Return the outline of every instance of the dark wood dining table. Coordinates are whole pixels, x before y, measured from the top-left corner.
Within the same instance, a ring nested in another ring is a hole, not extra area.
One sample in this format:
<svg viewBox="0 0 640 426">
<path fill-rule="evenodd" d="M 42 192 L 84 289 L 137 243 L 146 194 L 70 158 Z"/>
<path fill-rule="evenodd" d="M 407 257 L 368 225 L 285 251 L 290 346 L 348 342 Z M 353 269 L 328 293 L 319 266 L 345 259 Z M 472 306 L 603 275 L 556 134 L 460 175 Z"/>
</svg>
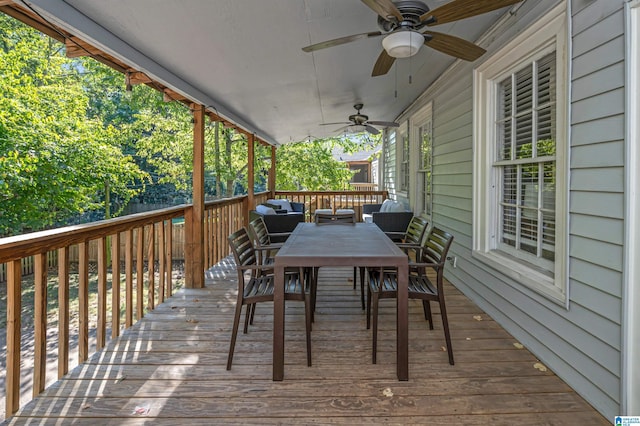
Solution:
<svg viewBox="0 0 640 426">
<path fill-rule="evenodd" d="M 382 266 L 398 268 L 397 327 L 397 374 L 398 380 L 408 381 L 408 256 L 373 223 L 340 224 L 328 224 L 300 223 L 274 257 L 275 279 L 273 345 L 273 381 L 281 381 L 284 377 L 284 326 L 285 322 L 284 295 L 284 270 L 288 267 L 316 267 L 329 266 L 378 267 Z"/>
</svg>

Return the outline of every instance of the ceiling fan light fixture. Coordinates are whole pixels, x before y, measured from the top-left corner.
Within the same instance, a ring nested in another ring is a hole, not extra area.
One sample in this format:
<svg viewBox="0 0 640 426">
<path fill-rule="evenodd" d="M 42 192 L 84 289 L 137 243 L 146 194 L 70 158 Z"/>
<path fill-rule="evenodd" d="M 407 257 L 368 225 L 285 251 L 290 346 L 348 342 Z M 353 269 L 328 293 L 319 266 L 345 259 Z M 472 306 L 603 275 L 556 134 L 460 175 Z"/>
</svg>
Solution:
<svg viewBox="0 0 640 426">
<path fill-rule="evenodd" d="M 356 125 L 358 124 L 354 125 L 348 126 L 347 131 L 347 133 L 355 134 L 360 133 L 362 133 L 366 131 L 366 126 L 364 125 Z"/>
<path fill-rule="evenodd" d="M 424 42 L 424 36 L 419 32 L 411 30 L 399 30 L 401 31 L 396 31 L 389 34 L 382 40 L 382 45 L 389 56 L 396 58 L 406 58 L 415 55 L 420 49 Z"/>
</svg>

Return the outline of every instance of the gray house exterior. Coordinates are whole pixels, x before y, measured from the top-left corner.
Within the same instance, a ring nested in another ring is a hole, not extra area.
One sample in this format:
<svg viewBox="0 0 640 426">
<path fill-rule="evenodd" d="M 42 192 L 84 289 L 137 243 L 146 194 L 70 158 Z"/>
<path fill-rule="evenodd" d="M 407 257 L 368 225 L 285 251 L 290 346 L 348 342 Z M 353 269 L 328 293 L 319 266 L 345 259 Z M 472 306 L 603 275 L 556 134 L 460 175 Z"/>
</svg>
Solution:
<svg viewBox="0 0 640 426">
<path fill-rule="evenodd" d="M 364 1 L 282 1 L 246 3 L 228 0 L 192 2 L 127 2 L 127 8 L 115 8 L 107 1 L 35 0 L 28 2 L 57 23 L 138 70 L 222 116 L 273 145 L 299 140 L 313 126 L 344 116 L 337 106 L 363 100 L 372 116 L 401 123 L 399 128 L 385 130 L 377 186 L 455 236 L 445 276 L 605 416 L 640 415 L 640 287 L 640 182 L 638 142 L 640 130 L 640 0 L 524 0 L 493 18 L 488 14 L 457 23 L 456 31 L 488 51 L 473 63 L 456 60 L 426 88 L 408 108 L 394 117 L 415 95 L 411 87 L 401 87 L 399 100 L 392 100 L 393 89 L 370 77 L 370 60 L 380 53 L 380 44 L 361 43 L 357 49 L 333 49 L 330 54 L 306 55 L 299 47 L 327 39 L 371 31 L 372 17 Z M 415 58 L 416 74 L 412 88 L 420 84 L 420 67 L 440 70 L 439 53 L 428 51 Z M 368 78 L 340 78 L 353 61 L 362 68 Z M 207 55 L 213 40 L 224 40 L 232 48 Z M 189 25 L 175 25 L 174 14 L 177 9 L 185 22 L 193 15 Z M 224 56 L 224 67 L 214 67 L 217 55 Z M 246 70 L 259 69 L 259 79 Z M 433 8 L 445 2 L 429 1 Z M 268 77 L 277 76 L 277 86 Z"/>
<path fill-rule="evenodd" d="M 640 1 L 607 0 L 525 1 L 514 13 L 508 14 L 478 40 L 488 53 L 472 64 L 458 60 L 399 117 L 400 128 L 385 133 L 381 186 L 416 212 L 430 217 L 431 223 L 456 235 L 451 251 L 457 260 L 446 269 L 446 277 L 610 420 L 617 415 L 640 415 L 639 321 L 636 309 L 639 299 L 638 210 L 638 105 Z M 540 240 L 538 258 L 528 259 L 511 251 L 512 246 L 529 238 Z M 529 143 L 549 138 L 555 141 L 555 151 L 538 146 L 537 159 Z M 507 196 L 524 200 L 523 207 L 513 207 Z M 527 169 L 532 167 L 541 172 L 532 179 Z M 538 210 L 525 208 L 528 198 Z M 507 236 L 515 229 L 518 236 L 515 240 Z M 527 230 L 531 222 L 542 226 Z M 530 189 L 536 192 L 531 199 L 526 193 Z M 551 81 L 545 69 L 556 75 Z"/>
</svg>

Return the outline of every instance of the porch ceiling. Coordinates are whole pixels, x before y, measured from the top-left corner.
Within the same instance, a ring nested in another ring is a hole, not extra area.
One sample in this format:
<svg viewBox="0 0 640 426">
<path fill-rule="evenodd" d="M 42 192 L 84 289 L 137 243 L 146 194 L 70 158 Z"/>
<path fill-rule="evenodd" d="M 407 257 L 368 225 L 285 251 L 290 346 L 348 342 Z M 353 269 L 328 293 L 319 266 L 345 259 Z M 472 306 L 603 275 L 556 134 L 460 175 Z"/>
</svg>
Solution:
<svg viewBox="0 0 640 426">
<path fill-rule="evenodd" d="M 366 39 L 310 53 L 300 50 L 303 46 L 353 34 L 378 31 L 376 14 L 359 0 L 108 0 L 33 0 L 29 3 L 43 16 L 179 93 L 198 102 L 270 143 L 277 144 L 333 135 L 340 125 L 319 126 L 323 123 L 346 121 L 356 103 L 365 103 L 362 112 L 372 120 L 392 121 L 404 110 L 453 62 L 453 58 L 424 46 L 415 57 L 398 60 L 386 76 L 371 77 L 372 67 L 381 50 L 381 37 Z M 474 41 L 509 9 L 504 8 L 483 15 L 435 27 L 434 30 Z M 449 0 L 425 0 L 431 10 Z"/>
</svg>

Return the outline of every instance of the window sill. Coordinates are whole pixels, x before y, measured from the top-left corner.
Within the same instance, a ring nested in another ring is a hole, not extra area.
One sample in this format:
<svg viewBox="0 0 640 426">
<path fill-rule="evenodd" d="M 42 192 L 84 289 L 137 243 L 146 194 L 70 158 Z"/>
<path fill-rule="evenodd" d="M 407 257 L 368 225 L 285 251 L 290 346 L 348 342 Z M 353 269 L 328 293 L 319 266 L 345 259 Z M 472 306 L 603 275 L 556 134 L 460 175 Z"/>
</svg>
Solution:
<svg viewBox="0 0 640 426">
<path fill-rule="evenodd" d="M 544 273 L 537 269 L 517 260 L 512 257 L 497 251 L 482 252 L 478 251 L 474 251 L 472 256 L 492 268 L 509 277 L 516 282 L 534 291 L 560 306 L 566 307 L 566 295 L 555 283 L 554 278 Z"/>
</svg>

